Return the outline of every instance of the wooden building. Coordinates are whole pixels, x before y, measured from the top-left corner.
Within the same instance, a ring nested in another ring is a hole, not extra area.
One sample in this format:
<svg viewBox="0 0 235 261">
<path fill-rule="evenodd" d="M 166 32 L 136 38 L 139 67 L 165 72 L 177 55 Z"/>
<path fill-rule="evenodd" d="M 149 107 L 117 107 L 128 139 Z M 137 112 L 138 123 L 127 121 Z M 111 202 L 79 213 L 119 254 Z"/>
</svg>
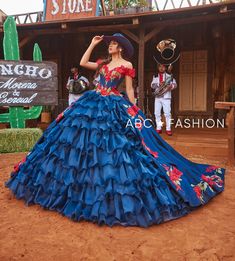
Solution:
<svg viewBox="0 0 235 261">
<path fill-rule="evenodd" d="M 0 9 L 0 25 L 2 25 L 7 15 Z"/>
<path fill-rule="evenodd" d="M 196 117 L 200 118 L 217 117 L 223 117 L 214 108 L 214 101 L 229 101 L 231 87 L 235 87 L 235 0 L 219 3 L 167 10 L 154 11 L 143 13 L 109 16 L 85 17 L 78 19 L 59 21 L 28 23 L 18 24 L 21 53 L 21 58 L 25 60 L 32 59 L 33 44 L 37 42 L 41 47 L 44 60 L 54 61 L 58 64 L 59 80 L 59 105 L 55 114 L 63 110 L 67 105 L 67 91 L 65 87 L 71 65 L 78 64 L 83 54 L 94 35 L 111 34 L 121 32 L 128 36 L 135 48 L 135 54 L 132 60 L 133 64 L 137 71 L 136 81 L 139 91 L 139 105 L 149 117 L 153 114 L 153 99 L 151 92 L 150 85 L 153 75 L 156 71 L 156 64 L 153 58 L 156 44 L 162 39 L 171 38 L 175 39 L 181 51 L 181 58 L 174 66 L 173 72 L 179 87 L 173 92 L 173 104 L 172 113 L 175 118 Z M 91 60 L 95 60 L 106 55 L 106 47 L 103 43 L 94 50 Z M 94 72 L 83 70 L 83 74 L 92 80 Z M 3 36 L 3 30 L 0 26 L 0 42 Z"/>
</svg>

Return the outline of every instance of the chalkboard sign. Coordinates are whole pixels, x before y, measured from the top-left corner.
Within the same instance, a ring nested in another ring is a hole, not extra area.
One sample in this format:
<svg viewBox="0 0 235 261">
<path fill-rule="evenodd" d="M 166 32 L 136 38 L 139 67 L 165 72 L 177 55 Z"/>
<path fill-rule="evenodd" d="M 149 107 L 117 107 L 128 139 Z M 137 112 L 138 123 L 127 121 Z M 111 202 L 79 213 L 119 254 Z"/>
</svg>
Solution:
<svg viewBox="0 0 235 261">
<path fill-rule="evenodd" d="M 53 62 L 44 62 L 22 61 L 10 61 L 0 60 L 0 106 L 22 106 L 45 105 L 58 105 L 58 87 L 57 68 L 57 64 Z"/>
</svg>

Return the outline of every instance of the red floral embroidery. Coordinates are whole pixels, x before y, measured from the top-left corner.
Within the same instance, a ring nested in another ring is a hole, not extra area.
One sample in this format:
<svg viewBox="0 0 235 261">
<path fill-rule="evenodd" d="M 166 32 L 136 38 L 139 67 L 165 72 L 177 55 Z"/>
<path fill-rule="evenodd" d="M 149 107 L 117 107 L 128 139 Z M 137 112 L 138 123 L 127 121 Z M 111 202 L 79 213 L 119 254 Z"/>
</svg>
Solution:
<svg viewBox="0 0 235 261">
<path fill-rule="evenodd" d="M 164 164 L 163 167 L 167 170 L 167 174 L 170 178 L 170 179 L 175 185 L 177 190 L 182 190 L 181 186 L 180 185 L 180 181 L 182 181 L 181 177 L 183 174 L 182 172 L 175 167 L 174 166 L 170 166 L 170 167 Z"/>
<path fill-rule="evenodd" d="M 145 120 L 144 119 L 141 115 L 138 115 L 138 117 L 141 122 L 140 125 L 141 123 L 141 127 L 138 129 L 142 129 L 142 128 L 144 124 L 143 124 Z M 138 127 L 137 126 L 137 128 L 138 128 Z"/>
<path fill-rule="evenodd" d="M 105 77 L 106 82 L 110 81 L 111 79 L 111 75 L 110 74 L 106 74 Z"/>
<path fill-rule="evenodd" d="M 202 190 L 200 186 L 198 185 L 197 185 L 193 188 L 198 198 L 202 201 L 203 201 L 202 192 Z"/>
<path fill-rule="evenodd" d="M 201 175 L 202 180 L 206 182 L 211 186 L 217 186 L 221 187 L 223 185 L 223 181 L 218 175 L 214 175 L 210 176 Z"/>
<path fill-rule="evenodd" d="M 121 77 L 121 73 L 119 69 L 121 68 L 121 66 L 113 68 L 114 69 L 109 70 L 108 66 L 106 65 L 108 64 L 104 64 L 102 67 L 100 72 L 104 75 L 106 82 L 110 81 L 114 79 L 119 78 Z"/>
<path fill-rule="evenodd" d="M 110 88 L 103 87 L 100 85 L 98 85 L 96 89 L 96 92 L 98 92 L 103 96 L 113 95 L 122 96 L 120 92 L 115 88 L 108 87 Z"/>
<path fill-rule="evenodd" d="M 125 67 L 124 72 L 124 74 L 133 78 L 135 77 L 135 69 L 133 68 L 129 68 Z"/>
<path fill-rule="evenodd" d="M 64 117 L 64 113 L 68 110 L 73 107 L 74 103 L 71 104 L 71 105 L 66 108 L 63 112 L 58 115 L 56 119 L 55 119 L 57 123 L 61 121 Z"/>
<path fill-rule="evenodd" d="M 26 157 L 21 160 L 21 161 L 14 165 L 14 172 L 18 172 L 21 164 L 22 164 L 26 161 Z"/>
<path fill-rule="evenodd" d="M 132 107 L 135 112 L 138 113 L 140 109 L 138 106 L 134 105 Z"/>
<path fill-rule="evenodd" d="M 145 143 L 143 139 L 142 138 L 142 143 L 147 150 L 148 151 L 156 158 L 158 157 L 158 153 L 154 151 L 151 150 Z"/>
<path fill-rule="evenodd" d="M 64 116 L 64 112 L 61 113 L 57 116 L 56 121 L 57 123 L 61 121 L 62 118 L 63 120 Z"/>
<path fill-rule="evenodd" d="M 213 187 L 222 187 L 223 185 L 223 180 L 217 175 L 207 176 L 203 174 L 201 176 L 202 181 L 201 179 L 200 183 L 199 183 L 195 185 L 191 184 L 197 196 L 203 204 L 204 200 L 203 197 L 203 193 L 208 187 L 213 193 Z M 213 170 L 216 169 L 218 168 L 213 168 Z M 220 169 L 219 167 L 218 169 Z"/>
<path fill-rule="evenodd" d="M 128 114 L 133 117 L 137 114 L 136 113 L 132 108 L 133 107 L 129 107 L 127 110 Z"/>
<path fill-rule="evenodd" d="M 135 125 L 135 127 L 139 130 L 141 130 L 143 128 L 143 124 L 141 120 L 140 122 L 136 122 Z"/>
<path fill-rule="evenodd" d="M 102 96 L 106 96 L 110 94 L 108 92 L 106 87 L 106 89 L 104 88 L 102 88 L 101 90 L 100 88 L 100 93 Z"/>
<path fill-rule="evenodd" d="M 118 68 L 117 66 L 116 71 L 121 74 L 123 73 L 123 67 L 121 66 L 119 67 Z"/>
<path fill-rule="evenodd" d="M 104 76 L 106 81 L 109 81 L 117 78 L 121 78 L 122 75 L 126 75 L 131 77 L 134 78 L 135 76 L 135 69 L 133 68 L 128 68 L 123 65 L 116 67 L 115 67 L 112 69 L 111 70 L 109 69 L 107 64 L 105 64 L 101 67 L 100 71 Z"/>
<path fill-rule="evenodd" d="M 220 167 L 214 166 L 210 165 L 212 166 L 207 167 L 206 172 L 212 172 L 214 170 L 218 169 Z"/>
<path fill-rule="evenodd" d="M 127 107 L 127 112 L 131 117 L 135 117 L 138 113 L 140 109 L 141 108 L 139 108 L 135 105 L 130 106 L 129 104 L 129 106 L 125 105 L 123 106 Z"/>
</svg>

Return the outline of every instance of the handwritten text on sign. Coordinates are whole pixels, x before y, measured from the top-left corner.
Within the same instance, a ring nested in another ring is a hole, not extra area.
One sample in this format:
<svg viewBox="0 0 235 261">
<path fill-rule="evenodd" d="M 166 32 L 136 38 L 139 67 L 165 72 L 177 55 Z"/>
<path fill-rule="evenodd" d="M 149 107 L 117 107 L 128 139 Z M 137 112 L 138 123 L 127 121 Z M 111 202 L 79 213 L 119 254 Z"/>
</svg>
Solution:
<svg viewBox="0 0 235 261">
<path fill-rule="evenodd" d="M 46 21 L 53 20 L 76 19 L 81 18 L 79 17 L 95 16 L 97 3 L 97 0 L 47 0 L 46 3 Z"/>
<path fill-rule="evenodd" d="M 21 61 L 6 61 L 0 60 L 0 105 L 15 106 L 23 105 L 27 106 L 36 105 L 56 105 L 58 102 L 58 88 L 57 69 L 57 65 L 52 62 L 43 62 Z"/>
</svg>

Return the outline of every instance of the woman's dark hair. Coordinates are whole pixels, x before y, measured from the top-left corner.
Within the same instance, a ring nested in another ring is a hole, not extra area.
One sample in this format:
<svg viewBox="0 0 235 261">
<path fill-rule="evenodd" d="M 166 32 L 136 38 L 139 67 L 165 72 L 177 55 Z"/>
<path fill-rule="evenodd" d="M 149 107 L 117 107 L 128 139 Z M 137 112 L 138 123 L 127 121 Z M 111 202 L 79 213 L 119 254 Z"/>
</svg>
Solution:
<svg viewBox="0 0 235 261">
<path fill-rule="evenodd" d="M 98 66 L 95 73 L 94 78 L 96 78 L 98 76 L 99 72 L 100 69 L 103 65 L 108 64 L 111 62 L 111 56 L 109 56 L 101 62 Z M 125 57 L 125 50 L 120 44 L 119 42 L 117 48 L 122 48 L 123 52 L 122 50 L 122 57 L 126 58 Z"/>
<path fill-rule="evenodd" d="M 96 78 L 98 76 L 100 68 L 104 65 L 110 63 L 111 62 L 111 58 L 112 57 L 108 56 L 109 57 L 103 60 L 102 61 L 98 66 L 95 73 L 94 78 Z"/>
</svg>

